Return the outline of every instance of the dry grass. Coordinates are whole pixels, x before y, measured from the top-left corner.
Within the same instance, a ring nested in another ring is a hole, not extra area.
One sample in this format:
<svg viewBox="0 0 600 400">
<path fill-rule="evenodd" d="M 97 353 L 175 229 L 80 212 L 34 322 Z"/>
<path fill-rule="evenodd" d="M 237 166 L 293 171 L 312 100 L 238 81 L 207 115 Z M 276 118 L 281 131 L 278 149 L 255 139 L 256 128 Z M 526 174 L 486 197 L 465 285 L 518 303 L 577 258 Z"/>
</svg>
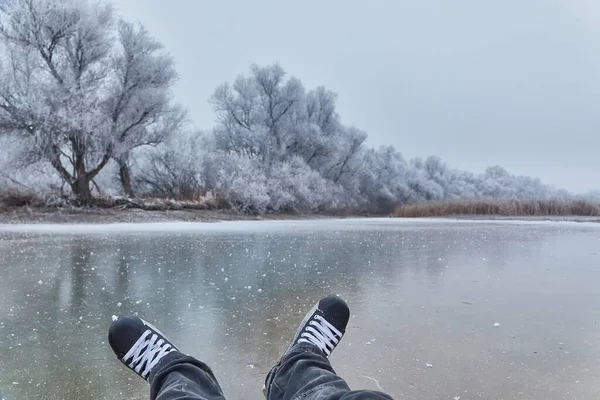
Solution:
<svg viewBox="0 0 600 400">
<path fill-rule="evenodd" d="M 557 200 L 525 201 L 507 201 L 479 200 L 477 201 L 460 201 L 425 203 L 399 206 L 393 211 L 391 216 L 402 218 L 437 217 L 468 215 L 488 215 L 517 217 L 522 216 L 578 216 L 593 217 L 600 216 L 600 203 L 580 200 L 568 201 Z"/>
<path fill-rule="evenodd" d="M 216 208 L 213 201 L 202 198 L 198 198 L 194 200 L 178 200 L 166 198 L 157 198 L 151 197 L 132 199 L 121 197 L 96 197 L 91 204 L 92 206 L 107 209 L 139 209 L 149 211 L 191 210 L 207 210 Z"/>
<path fill-rule="evenodd" d="M 203 198 L 199 197 L 192 199 L 183 199 L 179 200 L 167 198 L 159 198 L 151 197 L 132 199 L 121 197 L 99 196 L 92 199 L 89 203 L 83 204 L 75 199 L 66 197 L 54 196 L 47 196 L 43 197 L 35 193 L 13 188 L 7 189 L 0 189 L 0 212 L 6 212 L 15 208 L 25 207 L 54 209 L 57 208 L 65 208 L 69 209 L 76 208 L 121 209 L 139 209 L 149 211 L 194 210 L 203 210 L 226 209 L 225 204 L 218 198 Z"/>
<path fill-rule="evenodd" d="M 10 188 L 6 189 L 2 188 L 4 189 L 0 189 L 0 205 L 7 207 L 16 207 L 31 206 L 42 205 L 45 201 L 32 192 L 14 188 Z"/>
</svg>

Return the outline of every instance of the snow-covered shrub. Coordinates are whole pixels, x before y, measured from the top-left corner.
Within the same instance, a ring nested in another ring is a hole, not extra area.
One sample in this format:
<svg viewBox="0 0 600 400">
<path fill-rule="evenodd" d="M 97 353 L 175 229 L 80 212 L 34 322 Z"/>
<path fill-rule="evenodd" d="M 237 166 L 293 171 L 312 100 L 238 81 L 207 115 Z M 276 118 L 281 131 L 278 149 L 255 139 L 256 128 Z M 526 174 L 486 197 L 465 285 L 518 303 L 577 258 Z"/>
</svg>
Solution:
<svg viewBox="0 0 600 400">
<path fill-rule="evenodd" d="M 210 139 L 200 131 L 188 131 L 169 137 L 166 141 L 155 148 L 139 150 L 133 157 L 134 161 L 132 168 L 135 177 L 136 191 L 142 195 L 195 199 L 203 195 L 206 190 L 202 174 L 203 163 L 207 153 L 211 148 Z"/>
</svg>

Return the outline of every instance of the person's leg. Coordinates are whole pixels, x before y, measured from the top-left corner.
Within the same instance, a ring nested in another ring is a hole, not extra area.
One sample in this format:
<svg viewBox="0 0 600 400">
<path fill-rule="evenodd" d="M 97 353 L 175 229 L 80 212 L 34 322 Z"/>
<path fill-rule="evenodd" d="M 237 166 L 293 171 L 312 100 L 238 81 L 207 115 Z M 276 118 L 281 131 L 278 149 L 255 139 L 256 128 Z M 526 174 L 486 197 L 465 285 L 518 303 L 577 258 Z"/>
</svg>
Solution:
<svg viewBox="0 0 600 400">
<path fill-rule="evenodd" d="M 157 328 L 137 317 L 113 317 L 113 322 L 109 330 L 108 340 L 111 347 L 121 362 L 141 377 L 150 382 L 151 387 L 150 396 L 151 400 L 173 400 L 180 399 L 199 400 L 224 399 L 222 391 L 214 375 L 208 366 L 192 357 L 182 354 Z"/>
<path fill-rule="evenodd" d="M 178 352 L 174 352 L 165 356 L 150 373 L 149 381 L 151 387 L 150 396 L 150 400 L 199 399 L 209 400 L 210 399 L 224 399 L 222 391 L 211 369 L 205 364 L 192 357 L 186 356 Z"/>
<path fill-rule="evenodd" d="M 321 400 L 392 399 L 389 395 L 376 391 L 364 390 L 352 391 L 344 380 L 336 374 L 331 365 L 328 358 L 343 336 L 348 322 L 350 313 L 347 304 L 337 296 L 329 296 L 322 299 L 305 317 L 301 323 L 292 342 L 278 363 L 271 369 L 265 381 L 264 393 L 268 400 Z"/>
</svg>

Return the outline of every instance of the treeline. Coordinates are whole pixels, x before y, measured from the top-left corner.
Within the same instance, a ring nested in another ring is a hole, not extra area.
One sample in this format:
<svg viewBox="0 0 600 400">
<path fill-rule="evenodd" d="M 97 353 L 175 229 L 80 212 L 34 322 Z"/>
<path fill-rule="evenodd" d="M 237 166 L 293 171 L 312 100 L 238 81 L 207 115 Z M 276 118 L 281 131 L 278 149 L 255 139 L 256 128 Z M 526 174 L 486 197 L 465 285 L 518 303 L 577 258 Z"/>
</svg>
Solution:
<svg viewBox="0 0 600 400">
<path fill-rule="evenodd" d="M 463 199 L 565 199 L 573 196 L 528 177 L 512 175 L 497 165 L 480 174 L 453 169 L 437 157 L 406 159 L 392 146 L 373 148 L 366 145 L 367 134 L 363 130 L 343 124 L 336 110 L 336 94 L 324 87 L 306 89 L 299 79 L 287 75 L 279 65 L 252 66 L 249 72 L 219 86 L 211 97 L 217 124 L 211 129 L 200 131 L 190 129 L 184 110 L 174 102 L 171 90 L 177 76 L 171 56 L 142 26 L 124 21 L 114 14 L 110 3 L 84 0 L 16 0 L 0 6 L 0 192 L 28 194 L 55 204 L 68 196 L 85 205 L 99 196 L 153 197 L 178 199 L 246 212 L 333 212 L 342 210 L 389 214 L 397 205 Z"/>
</svg>

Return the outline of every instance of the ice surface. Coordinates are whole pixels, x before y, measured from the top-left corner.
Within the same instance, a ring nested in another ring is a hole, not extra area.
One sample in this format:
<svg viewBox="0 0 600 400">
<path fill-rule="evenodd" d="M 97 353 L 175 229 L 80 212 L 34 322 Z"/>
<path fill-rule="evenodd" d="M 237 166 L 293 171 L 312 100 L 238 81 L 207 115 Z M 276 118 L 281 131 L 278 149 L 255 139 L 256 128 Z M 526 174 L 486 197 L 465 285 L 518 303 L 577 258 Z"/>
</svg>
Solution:
<svg viewBox="0 0 600 400">
<path fill-rule="evenodd" d="M 147 384 L 124 368 L 109 349 L 106 335 L 113 315 L 138 314 L 154 324 L 184 350 L 212 366 L 229 398 L 260 397 L 263 378 L 288 343 L 304 313 L 324 294 L 337 293 L 347 300 L 353 313 L 346 335 L 332 356 L 333 367 L 355 388 L 385 389 L 395 398 L 476 398 L 531 399 L 598 398 L 597 325 L 599 315 L 600 232 L 598 225 L 577 223 L 421 220 L 349 219 L 340 220 L 100 225 L 17 225 L 0 227 L 0 254 L 5 278 L 0 281 L 0 353 L 9 355 L 0 364 L 0 389 L 6 398 L 147 398 Z M 495 320 L 503 323 L 500 329 L 491 328 Z"/>
</svg>

